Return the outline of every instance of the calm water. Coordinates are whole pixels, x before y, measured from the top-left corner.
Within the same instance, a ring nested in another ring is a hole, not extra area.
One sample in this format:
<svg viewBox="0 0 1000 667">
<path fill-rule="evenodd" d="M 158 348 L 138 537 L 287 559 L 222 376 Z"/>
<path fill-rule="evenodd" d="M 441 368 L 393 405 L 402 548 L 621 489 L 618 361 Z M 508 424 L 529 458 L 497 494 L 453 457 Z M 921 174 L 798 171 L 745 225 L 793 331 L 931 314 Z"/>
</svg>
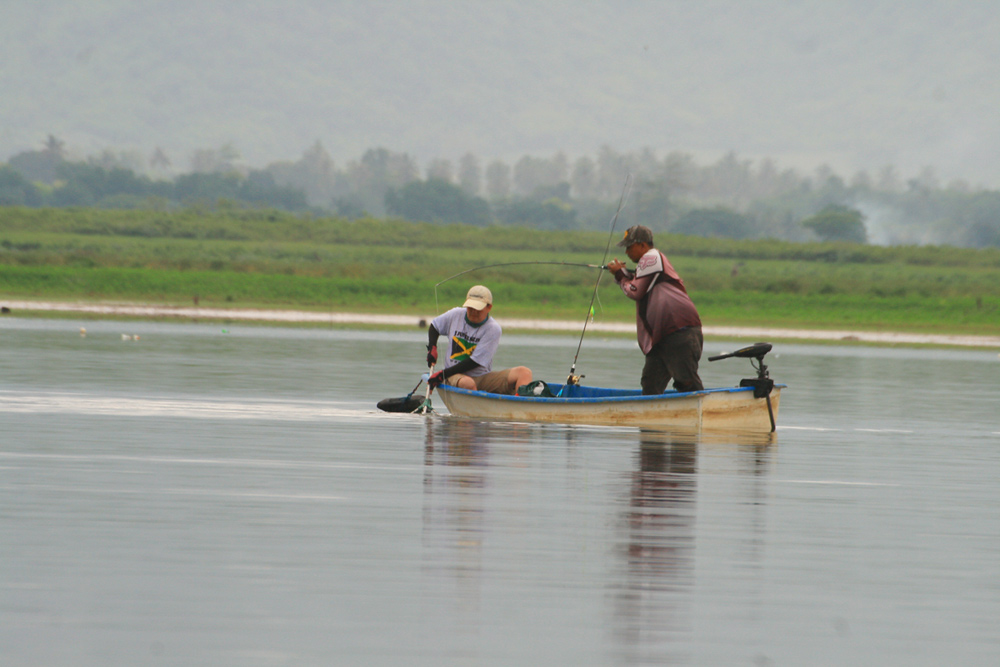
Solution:
<svg viewBox="0 0 1000 667">
<path fill-rule="evenodd" d="M 410 392 L 422 371 L 423 332 L 396 333 L 4 318 L 0 322 L 0 658 L 2 666 L 119 665 L 1000 665 L 1000 362 L 997 353 L 779 345 L 767 359 L 774 378 L 786 384 L 775 442 L 734 437 L 686 439 L 635 429 L 498 424 L 377 413 L 377 400 Z M 636 386 L 642 357 L 631 341 L 587 336 L 576 369 L 593 385 Z M 499 364 L 528 363 L 542 379 L 563 380 L 579 337 L 505 336 Z M 745 359 L 702 364 L 706 385 L 730 385 L 753 373 Z M 737 345 L 709 342 L 706 357 Z"/>
</svg>

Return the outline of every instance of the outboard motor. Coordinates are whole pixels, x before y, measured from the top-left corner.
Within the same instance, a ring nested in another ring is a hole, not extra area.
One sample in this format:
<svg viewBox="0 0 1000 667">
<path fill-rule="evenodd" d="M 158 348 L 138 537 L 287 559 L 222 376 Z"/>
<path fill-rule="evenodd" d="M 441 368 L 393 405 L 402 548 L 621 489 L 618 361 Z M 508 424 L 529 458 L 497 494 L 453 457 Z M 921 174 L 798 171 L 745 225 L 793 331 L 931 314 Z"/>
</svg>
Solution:
<svg viewBox="0 0 1000 667">
<path fill-rule="evenodd" d="M 755 398 L 766 398 L 772 431 L 776 430 L 775 422 L 770 398 L 770 394 L 774 386 L 774 381 L 770 379 L 768 370 L 763 361 L 764 357 L 772 348 L 771 343 L 759 342 L 732 352 L 714 356 L 708 358 L 709 362 L 734 357 L 751 359 L 751 364 L 757 372 L 757 378 L 745 378 L 740 381 L 739 387 L 753 387 Z"/>
</svg>

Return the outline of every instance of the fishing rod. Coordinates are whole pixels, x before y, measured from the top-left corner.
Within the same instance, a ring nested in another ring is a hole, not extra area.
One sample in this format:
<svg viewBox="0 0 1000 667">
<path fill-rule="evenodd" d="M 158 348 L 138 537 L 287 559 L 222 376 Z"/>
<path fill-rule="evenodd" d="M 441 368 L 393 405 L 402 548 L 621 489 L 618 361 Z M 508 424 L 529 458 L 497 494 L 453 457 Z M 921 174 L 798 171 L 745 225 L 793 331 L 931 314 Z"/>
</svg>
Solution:
<svg viewBox="0 0 1000 667">
<path fill-rule="evenodd" d="M 611 228 L 604 255 L 601 264 L 602 269 L 598 275 L 588 313 L 584 323 L 579 342 L 566 383 L 559 393 L 560 395 L 566 386 L 578 384 L 583 375 L 576 376 L 576 365 L 588 323 L 593 315 L 593 308 L 597 297 L 599 285 L 606 266 L 608 253 L 609 253 L 618 218 L 627 200 L 631 183 L 631 173 L 626 173 L 625 182 L 619 204 L 611 223 Z"/>
<path fill-rule="evenodd" d="M 520 265 L 554 265 L 571 266 L 589 268 L 595 268 L 603 270 L 606 266 L 592 264 L 557 261 L 523 261 L 521 262 L 512 262 L 493 264 L 476 267 L 457 273 L 440 281 L 434 285 L 435 300 L 435 309 L 439 310 L 438 296 L 437 287 L 442 284 L 465 274 L 489 268 L 491 268 Z"/>
</svg>

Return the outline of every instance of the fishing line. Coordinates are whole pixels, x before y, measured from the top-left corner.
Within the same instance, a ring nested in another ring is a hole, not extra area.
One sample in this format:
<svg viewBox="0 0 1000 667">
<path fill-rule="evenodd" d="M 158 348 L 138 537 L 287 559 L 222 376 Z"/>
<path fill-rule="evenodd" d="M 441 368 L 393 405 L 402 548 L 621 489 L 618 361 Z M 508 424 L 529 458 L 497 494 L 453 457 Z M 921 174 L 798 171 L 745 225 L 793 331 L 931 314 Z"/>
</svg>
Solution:
<svg viewBox="0 0 1000 667">
<path fill-rule="evenodd" d="M 437 288 L 442 284 L 460 276 L 473 272 L 489 268 L 523 265 L 551 265 L 574 266 L 599 269 L 598 275 L 582 332 L 566 384 L 577 384 L 581 376 L 575 376 L 576 366 L 587 326 L 594 313 L 594 305 L 598 298 L 598 291 L 601 279 L 603 275 L 618 219 L 626 203 L 631 188 L 632 178 L 630 173 L 626 173 L 625 181 L 617 209 L 611 221 L 611 227 L 604 255 L 600 265 L 581 263 L 546 261 L 511 262 L 479 266 L 455 274 L 438 282 L 434 286 L 435 300 L 435 310 L 440 311 Z"/>
<path fill-rule="evenodd" d="M 578 383 L 582 376 L 575 376 L 577 362 L 587 326 L 594 313 L 593 307 L 596 300 L 600 283 L 604 273 L 603 269 L 606 263 L 618 218 L 627 200 L 631 184 L 631 173 L 626 173 L 625 182 L 619 204 L 611 223 L 611 228 L 604 255 L 601 263 L 602 269 L 598 275 L 588 313 L 583 326 L 580 339 L 565 386 Z M 562 388 L 559 393 L 562 394 Z"/>
<path fill-rule="evenodd" d="M 604 265 L 600 265 L 581 263 L 550 261 L 524 261 L 522 262 L 513 262 L 485 265 L 469 269 L 455 274 L 438 282 L 434 285 L 435 301 L 435 310 L 439 312 L 438 294 L 437 290 L 438 286 L 453 279 L 468 273 L 490 268 L 519 265 L 556 265 L 571 266 L 600 269 L 603 273 Z"/>
</svg>

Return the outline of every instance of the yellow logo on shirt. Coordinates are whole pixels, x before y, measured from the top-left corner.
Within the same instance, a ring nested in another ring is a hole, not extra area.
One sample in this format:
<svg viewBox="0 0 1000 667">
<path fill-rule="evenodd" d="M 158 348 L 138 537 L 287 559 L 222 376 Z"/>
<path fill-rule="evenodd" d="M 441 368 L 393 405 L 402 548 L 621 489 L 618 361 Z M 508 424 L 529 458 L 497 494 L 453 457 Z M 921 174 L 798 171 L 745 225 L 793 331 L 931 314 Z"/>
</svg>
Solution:
<svg viewBox="0 0 1000 667">
<path fill-rule="evenodd" d="M 452 349 L 450 359 L 457 361 L 463 361 L 470 358 L 476 349 L 477 343 L 463 339 L 457 335 L 452 338 Z"/>
</svg>

